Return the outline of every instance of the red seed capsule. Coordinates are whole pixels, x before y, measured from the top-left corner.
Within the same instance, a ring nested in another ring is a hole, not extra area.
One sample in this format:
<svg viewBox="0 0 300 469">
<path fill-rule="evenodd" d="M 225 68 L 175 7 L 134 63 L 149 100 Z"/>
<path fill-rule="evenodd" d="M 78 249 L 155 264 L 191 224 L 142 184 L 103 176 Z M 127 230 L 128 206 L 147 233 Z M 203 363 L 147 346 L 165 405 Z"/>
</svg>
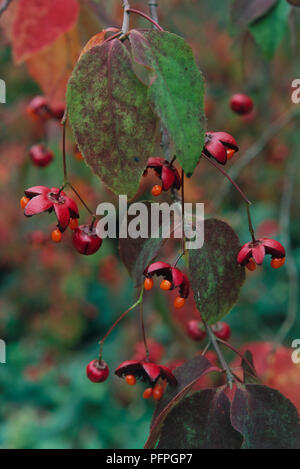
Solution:
<svg viewBox="0 0 300 469">
<path fill-rule="evenodd" d="M 69 227 L 71 230 L 75 230 L 78 226 L 78 219 L 73 219 L 71 218 L 69 223 Z"/>
<path fill-rule="evenodd" d="M 144 281 L 144 287 L 146 291 L 150 291 L 153 287 L 153 285 L 154 283 L 152 278 L 146 278 Z"/>
<path fill-rule="evenodd" d="M 271 264 L 272 268 L 276 269 L 279 268 L 285 264 L 285 257 L 281 258 L 274 258 L 271 260 Z"/>
<path fill-rule="evenodd" d="M 217 337 L 220 339 L 225 341 L 229 339 L 231 335 L 231 331 L 230 327 L 227 323 L 223 322 L 219 322 L 212 326 L 212 329 L 216 337 Z"/>
<path fill-rule="evenodd" d="M 188 321 L 186 329 L 187 329 L 187 333 L 191 339 L 196 340 L 194 341 L 199 341 L 203 340 L 206 336 L 205 326 L 204 325 L 202 321 L 196 320 L 191 320 L 189 321 Z"/>
<path fill-rule="evenodd" d="M 143 396 L 144 399 L 148 399 L 152 396 L 153 392 L 153 390 L 150 386 L 150 388 L 148 388 L 144 391 Z"/>
<path fill-rule="evenodd" d="M 247 95 L 242 93 L 238 93 L 233 95 L 230 100 L 230 106 L 232 110 L 238 114 L 243 115 L 249 114 L 252 111 L 253 107 L 253 102 L 251 98 Z"/>
<path fill-rule="evenodd" d="M 28 197 L 23 196 L 20 200 L 20 204 L 21 208 L 23 208 L 24 209 L 30 200 Z"/>
<path fill-rule="evenodd" d="M 157 383 L 153 389 L 153 396 L 154 400 L 158 400 L 157 401 L 161 399 L 164 393 L 164 389 L 162 385 Z"/>
<path fill-rule="evenodd" d="M 134 375 L 126 375 L 125 380 L 128 385 L 132 386 L 136 384 L 136 379 Z"/>
<path fill-rule="evenodd" d="M 246 263 L 246 268 L 250 271 L 255 271 L 257 266 L 256 265 L 256 264 L 253 259 L 250 259 L 248 263 L 247 265 Z"/>
<path fill-rule="evenodd" d="M 182 308 L 183 307 L 185 303 L 185 299 L 181 297 L 176 297 L 174 301 L 174 307 L 178 309 Z"/>
<path fill-rule="evenodd" d="M 162 192 L 163 189 L 162 188 L 160 185 L 155 185 L 152 189 L 152 195 L 155 196 L 159 196 Z"/>
<path fill-rule="evenodd" d="M 73 237 L 72 241 L 75 248 L 78 252 L 85 255 L 89 255 L 93 254 L 99 250 L 102 244 L 102 240 L 97 234 L 95 228 L 92 228 L 88 225 L 82 225 L 74 230 Z"/>
<path fill-rule="evenodd" d="M 34 165 L 40 167 L 45 167 L 50 164 L 54 157 L 53 153 L 42 144 L 38 144 L 31 147 L 29 154 Z"/>
<path fill-rule="evenodd" d="M 164 291 L 167 291 L 171 289 L 172 285 L 172 283 L 171 282 L 167 280 L 163 280 L 160 285 L 160 289 Z"/>
<path fill-rule="evenodd" d="M 56 230 L 52 231 L 51 235 L 52 241 L 56 243 L 60 243 L 62 239 L 62 234 L 60 230 L 58 229 L 54 229 Z"/>
<path fill-rule="evenodd" d="M 105 381 L 109 375 L 109 368 L 107 364 L 102 360 L 100 363 L 99 360 L 93 360 L 87 365 L 86 369 L 86 373 L 89 380 L 95 383 L 99 383 Z"/>
</svg>

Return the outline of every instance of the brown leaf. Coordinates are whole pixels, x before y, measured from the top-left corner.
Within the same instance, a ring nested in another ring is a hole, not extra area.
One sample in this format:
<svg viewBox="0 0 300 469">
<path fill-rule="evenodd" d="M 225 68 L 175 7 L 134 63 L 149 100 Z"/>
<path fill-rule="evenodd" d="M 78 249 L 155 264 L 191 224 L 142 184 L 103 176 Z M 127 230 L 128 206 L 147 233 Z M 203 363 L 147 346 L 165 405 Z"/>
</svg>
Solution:
<svg viewBox="0 0 300 469">
<path fill-rule="evenodd" d="M 177 380 L 177 386 L 168 386 L 163 398 L 159 402 L 153 416 L 150 433 L 147 441 L 145 445 L 146 449 L 154 448 L 159 437 L 162 426 L 166 418 L 170 412 L 187 394 L 193 387 L 201 377 L 212 371 L 220 371 L 219 369 L 211 364 L 208 359 L 203 356 L 196 356 L 173 371 L 173 373 Z"/>
</svg>

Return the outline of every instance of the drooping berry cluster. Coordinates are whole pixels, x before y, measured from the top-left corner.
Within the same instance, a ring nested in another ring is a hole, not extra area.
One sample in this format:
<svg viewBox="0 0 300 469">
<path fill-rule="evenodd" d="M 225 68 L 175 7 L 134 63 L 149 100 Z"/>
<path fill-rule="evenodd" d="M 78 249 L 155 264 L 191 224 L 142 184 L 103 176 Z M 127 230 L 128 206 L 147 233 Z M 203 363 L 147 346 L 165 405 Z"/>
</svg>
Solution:
<svg viewBox="0 0 300 469">
<path fill-rule="evenodd" d="M 138 379 L 150 385 L 143 393 L 143 396 L 146 400 L 152 397 L 156 400 L 160 400 L 164 392 L 165 384 L 176 385 L 177 381 L 175 377 L 169 368 L 165 366 L 156 364 L 149 361 L 128 360 L 119 365 L 119 367 L 115 370 L 115 374 L 119 377 L 124 378 L 128 385 L 135 385 Z"/>
<path fill-rule="evenodd" d="M 45 121 L 51 119 L 61 120 L 63 117 L 65 111 L 65 107 L 61 105 L 62 106 L 51 106 L 49 102 L 45 97 L 41 96 L 36 96 L 31 100 L 26 109 L 27 114 L 35 121 L 41 119 L 39 120 Z"/>
<path fill-rule="evenodd" d="M 206 336 L 206 329 L 204 324 L 202 320 L 189 320 L 186 326 L 186 330 L 188 335 L 192 340 L 197 341 L 202 341 Z M 231 335 L 231 331 L 230 327 L 227 323 L 223 322 L 218 322 L 212 326 L 212 330 L 216 337 L 220 339 L 225 341 L 229 339 Z"/>
<path fill-rule="evenodd" d="M 220 164 L 225 165 L 229 159 L 231 159 L 234 155 L 239 149 L 236 141 L 233 136 L 225 132 L 207 132 L 206 135 L 205 145 L 203 150 L 204 154 L 208 157 L 213 158 Z"/>
<path fill-rule="evenodd" d="M 82 254 L 89 255 L 98 251 L 102 243 L 102 239 L 98 236 L 94 227 L 86 225 L 78 226 L 79 211 L 76 202 L 65 193 L 62 189 L 56 188 L 49 188 L 45 186 L 35 186 L 25 190 L 24 195 L 19 203 L 24 210 L 24 216 L 29 217 L 45 212 L 52 213 L 54 211 L 57 219 L 57 228 L 52 232 L 51 237 L 54 242 L 59 243 L 62 239 L 62 235 L 68 227 L 74 231 L 73 236 L 73 244 L 76 250 Z"/>
<path fill-rule="evenodd" d="M 271 255 L 271 266 L 276 269 L 284 265 L 285 261 L 285 250 L 281 243 L 278 242 L 278 241 L 266 238 L 260 238 L 247 243 L 243 246 L 238 254 L 237 258 L 237 262 L 242 265 L 246 266 L 251 271 L 255 270 L 257 265 L 261 265 L 266 255 Z"/>
<path fill-rule="evenodd" d="M 152 189 L 152 196 L 159 196 L 163 191 L 167 191 L 174 188 L 174 189 L 179 190 L 181 186 L 181 179 L 179 174 L 176 168 L 174 167 L 172 161 L 171 163 L 163 158 L 157 157 L 152 157 L 148 159 L 146 170 L 145 169 L 144 176 L 146 176 L 148 172 L 148 169 L 153 169 L 158 177 L 161 179 L 161 185 L 155 185 Z"/>
<path fill-rule="evenodd" d="M 160 288 L 165 291 L 173 290 L 177 288 L 180 295 L 176 297 L 174 301 L 174 308 L 180 308 L 184 306 L 186 298 L 188 297 L 190 288 L 190 284 L 187 275 L 181 272 L 178 268 L 174 267 L 167 263 L 163 262 L 155 262 L 147 267 L 144 272 L 144 276 L 146 277 L 144 281 L 144 286 L 145 290 L 151 290 L 154 284 L 153 280 L 153 276 L 161 276 L 165 279 L 160 283 Z"/>
</svg>

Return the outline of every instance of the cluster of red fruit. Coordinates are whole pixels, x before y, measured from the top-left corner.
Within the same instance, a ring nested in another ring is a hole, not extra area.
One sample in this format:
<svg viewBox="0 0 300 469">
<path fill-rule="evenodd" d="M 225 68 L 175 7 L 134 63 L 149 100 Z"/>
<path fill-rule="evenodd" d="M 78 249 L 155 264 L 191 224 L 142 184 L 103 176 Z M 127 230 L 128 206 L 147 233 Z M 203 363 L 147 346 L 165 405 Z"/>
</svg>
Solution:
<svg viewBox="0 0 300 469">
<path fill-rule="evenodd" d="M 56 107 L 51 106 L 46 98 L 42 96 L 36 96 L 31 100 L 26 109 L 27 114 L 35 121 L 39 120 L 46 121 L 52 119 L 60 120 L 64 117 L 65 107 L 61 105 Z"/>
<path fill-rule="evenodd" d="M 190 320 L 187 324 L 186 329 L 188 336 L 195 341 L 202 341 L 206 336 L 206 329 L 204 324 L 202 320 Z M 223 322 L 218 322 L 212 326 L 212 330 L 216 337 L 222 340 L 227 341 L 231 335 L 231 331 L 230 327 L 227 323 Z"/>
<path fill-rule="evenodd" d="M 48 101 L 45 97 L 41 96 L 35 96 L 27 106 L 26 111 L 33 121 L 39 121 L 43 123 L 51 119 L 59 121 L 63 118 L 64 113 L 65 109 L 64 106 L 51 107 Z M 45 167 L 49 165 L 52 161 L 54 157 L 54 153 L 43 144 L 36 144 L 31 147 L 29 151 L 29 155 L 34 165 L 40 167 Z"/>
<path fill-rule="evenodd" d="M 165 291 L 173 290 L 177 288 L 180 295 L 175 298 L 174 303 L 174 308 L 180 308 L 184 306 L 185 300 L 189 294 L 190 286 L 188 277 L 177 268 L 173 267 L 169 264 L 164 262 L 156 262 L 151 264 L 145 269 L 144 274 L 145 278 L 144 283 L 144 288 L 148 291 L 152 289 L 154 284 L 153 279 L 153 275 L 161 276 L 165 279 L 160 283 L 160 288 Z"/>
<path fill-rule="evenodd" d="M 157 157 L 152 157 L 148 159 L 146 170 L 144 172 L 144 176 L 146 176 L 148 172 L 148 169 L 153 169 L 158 177 L 161 179 L 162 185 L 155 185 L 152 189 L 152 196 L 159 196 L 163 191 L 167 191 L 170 189 L 174 189 L 179 190 L 181 186 L 181 179 L 179 174 L 176 168 L 174 167 L 172 161 L 171 163 L 163 158 Z"/>
<path fill-rule="evenodd" d="M 98 236 L 94 227 L 87 225 L 82 225 L 78 226 L 79 211 L 77 205 L 74 200 L 69 197 L 62 189 L 56 188 L 50 188 L 43 186 L 35 186 L 24 191 L 25 195 L 21 200 L 21 207 L 24 208 L 24 213 L 27 218 L 37 214 L 44 212 L 52 213 L 54 211 L 58 222 L 57 227 L 52 233 L 51 237 L 54 242 L 59 243 L 62 239 L 62 235 L 68 227 L 74 231 L 73 236 L 73 244 L 75 248 L 79 253 L 87 255 L 93 254 L 101 247 L 102 239 Z"/>
<path fill-rule="evenodd" d="M 260 238 L 248 243 L 243 246 L 238 254 L 237 259 L 238 263 L 247 267 L 250 271 L 254 271 L 257 265 L 262 265 L 265 255 L 267 254 L 271 255 L 271 266 L 276 269 L 284 265 L 285 261 L 285 250 L 281 243 L 278 242 L 278 241 L 266 238 Z"/>
<path fill-rule="evenodd" d="M 140 380 L 150 385 L 148 386 L 143 393 L 143 397 L 146 399 L 152 398 L 157 401 L 162 398 L 166 384 L 176 385 L 177 381 L 171 370 L 167 367 L 162 365 L 158 365 L 152 362 L 145 360 L 128 360 L 119 365 L 115 372 L 118 377 L 124 378 L 127 384 L 131 386 L 136 384 L 137 380 Z M 102 360 L 93 360 L 87 365 L 86 372 L 88 377 L 92 382 L 97 383 L 104 382 L 109 375 L 109 366 Z"/>
</svg>

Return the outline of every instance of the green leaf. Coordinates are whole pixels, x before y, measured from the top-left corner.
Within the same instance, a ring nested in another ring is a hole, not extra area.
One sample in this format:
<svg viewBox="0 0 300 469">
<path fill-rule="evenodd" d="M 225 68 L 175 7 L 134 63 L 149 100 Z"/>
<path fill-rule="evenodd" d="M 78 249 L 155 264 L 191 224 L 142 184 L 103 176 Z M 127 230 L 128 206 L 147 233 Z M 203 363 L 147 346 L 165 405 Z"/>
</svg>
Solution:
<svg viewBox="0 0 300 469">
<path fill-rule="evenodd" d="M 204 222 L 204 245 L 200 250 L 189 250 L 189 276 L 194 294 L 196 304 L 203 319 L 209 324 L 213 324 L 228 314 L 236 302 L 238 298 L 240 290 L 245 278 L 245 269 L 237 263 L 237 255 L 240 248 L 239 239 L 231 227 L 222 221 L 217 219 L 209 219 Z"/>
<path fill-rule="evenodd" d="M 280 0 L 274 8 L 265 16 L 261 18 L 249 26 L 250 31 L 266 58 L 271 59 L 274 57 L 276 50 L 288 29 L 288 22 L 287 22 L 291 7 L 285 0 Z"/>
<path fill-rule="evenodd" d="M 242 442 L 241 435 L 233 428 L 230 419 L 230 403 L 224 391 L 224 387 L 217 389 L 206 389 L 182 400 L 170 413 L 165 421 L 157 448 L 160 449 L 240 449 Z"/>
<path fill-rule="evenodd" d="M 120 40 L 116 39 L 94 47 L 81 57 L 73 72 L 68 85 L 67 96 L 68 115 L 79 147 L 87 162 L 93 170 L 110 189 L 117 194 L 127 194 L 131 199 L 138 190 L 140 179 L 148 159 L 152 154 L 155 141 L 156 118 L 150 107 L 147 94 L 147 87 L 140 82 L 133 71 L 131 57 L 125 45 Z"/>
<path fill-rule="evenodd" d="M 165 420 L 174 407 L 181 402 L 181 401 L 191 390 L 200 378 L 208 373 L 215 371 L 220 372 L 218 368 L 212 365 L 206 357 L 202 356 L 196 356 L 179 367 L 174 370 L 173 373 L 177 380 L 177 386 L 168 386 L 161 400 L 159 401 L 154 413 L 149 436 L 145 446 L 146 449 L 154 448 L 160 434 L 162 426 Z"/>
<path fill-rule="evenodd" d="M 233 25 L 239 28 L 245 28 L 251 23 L 265 15 L 273 7 L 274 7 L 278 0 L 233 0 L 230 11 L 231 21 Z"/>
<path fill-rule="evenodd" d="M 253 384 L 238 385 L 232 404 L 231 411 L 231 419 L 233 427 L 243 435 L 244 438 L 243 449 L 300 449 L 300 434 L 299 417 L 296 409 L 291 402 L 278 391 L 263 385 Z"/>
<path fill-rule="evenodd" d="M 145 268 L 154 260 L 162 247 L 167 240 L 167 238 L 162 238 L 161 233 L 161 223 L 157 230 L 157 237 L 152 237 L 144 238 L 140 237 L 135 239 L 129 236 L 125 238 L 119 238 L 119 244 L 120 256 L 130 275 L 133 279 L 137 287 L 141 285 Z M 151 202 L 147 201 L 141 202 L 148 208 L 148 220 L 144 220 L 143 224 L 147 224 L 149 231 L 152 227 L 151 218 Z M 127 219 L 128 225 L 134 216 L 128 215 Z"/>
<path fill-rule="evenodd" d="M 132 30 L 129 37 L 132 48 L 133 59 L 139 64 L 147 68 L 151 74 L 151 78 L 149 90 L 149 95 L 155 110 L 169 134 L 174 143 L 177 159 L 188 176 L 192 174 L 199 160 L 204 143 L 205 135 L 204 92 L 204 79 L 195 62 L 191 48 L 182 38 L 174 34 L 152 30 Z"/>
</svg>

